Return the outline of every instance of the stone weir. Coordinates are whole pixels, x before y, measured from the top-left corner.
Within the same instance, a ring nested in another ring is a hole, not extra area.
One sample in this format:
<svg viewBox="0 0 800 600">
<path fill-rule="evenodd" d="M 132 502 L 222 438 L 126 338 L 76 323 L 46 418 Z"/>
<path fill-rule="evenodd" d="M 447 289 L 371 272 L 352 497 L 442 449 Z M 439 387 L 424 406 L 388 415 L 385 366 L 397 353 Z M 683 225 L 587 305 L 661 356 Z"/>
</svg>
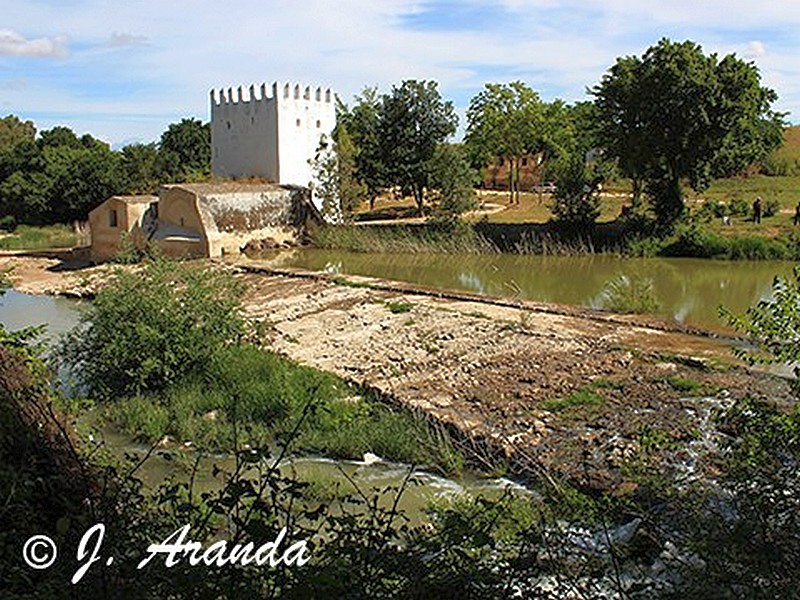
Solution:
<svg viewBox="0 0 800 600">
<path fill-rule="evenodd" d="M 783 380 L 747 370 L 732 360 L 729 343 L 670 322 L 562 306 L 428 290 L 411 285 L 353 276 L 346 277 L 249 265 L 238 269 L 250 288 L 245 302 L 250 316 L 267 322 L 272 348 L 294 360 L 334 374 L 379 392 L 386 399 L 423 412 L 449 429 L 487 464 L 507 463 L 515 474 L 530 478 L 549 473 L 585 488 L 613 490 L 633 487 L 627 467 L 642 451 L 642 438 L 650 431 L 668 436 L 672 462 L 692 458 L 682 468 L 703 469 L 697 450 L 713 447 L 713 412 L 747 394 L 787 400 L 789 388 Z"/>
<path fill-rule="evenodd" d="M 789 404 L 791 398 L 786 380 L 746 369 L 732 359 L 730 341 L 668 321 L 607 313 L 574 307 L 435 290 L 385 280 L 272 268 L 254 262 L 227 267 L 248 284 L 245 311 L 268 324 L 270 346 L 293 360 L 329 372 L 378 392 L 385 400 L 420 411 L 447 428 L 487 467 L 506 462 L 515 475 L 532 478 L 545 474 L 591 489 L 635 490 L 635 475 L 630 464 L 640 464 L 646 446 L 647 461 L 662 460 L 691 477 L 713 471 L 713 461 L 703 460 L 715 447 L 717 435 L 712 415 L 746 394 Z M 69 267 L 55 257 L 0 256 L 0 270 L 8 271 L 18 291 L 91 297 L 107 278 L 110 267 Z"/>
</svg>

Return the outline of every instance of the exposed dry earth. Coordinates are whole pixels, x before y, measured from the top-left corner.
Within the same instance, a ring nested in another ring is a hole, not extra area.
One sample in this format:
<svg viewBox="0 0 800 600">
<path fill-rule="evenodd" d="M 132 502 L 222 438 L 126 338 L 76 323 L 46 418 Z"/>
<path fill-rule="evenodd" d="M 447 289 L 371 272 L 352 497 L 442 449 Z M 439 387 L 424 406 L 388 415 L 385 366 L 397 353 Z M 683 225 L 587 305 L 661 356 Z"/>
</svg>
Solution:
<svg viewBox="0 0 800 600">
<path fill-rule="evenodd" d="M 548 471 L 590 488 L 629 489 L 635 476 L 629 465 L 641 457 L 643 440 L 658 440 L 674 464 L 692 474 L 709 467 L 701 458 L 715 436 L 710 419 L 712 412 L 749 393 L 786 402 L 789 397 L 786 381 L 748 370 L 732 361 L 729 343 L 671 322 L 599 312 L 580 308 L 434 291 L 399 283 L 356 277 L 342 277 L 248 264 L 231 267 L 249 285 L 245 305 L 249 316 L 267 321 L 271 347 L 295 360 L 378 390 L 391 401 L 420 410 L 452 430 L 490 463 L 501 456 L 520 474 L 533 475 Z M 11 267 L 14 284 L 22 292 L 89 296 L 107 273 L 105 266 L 66 271 L 56 259 L 0 257 L 0 271 Z"/>
</svg>

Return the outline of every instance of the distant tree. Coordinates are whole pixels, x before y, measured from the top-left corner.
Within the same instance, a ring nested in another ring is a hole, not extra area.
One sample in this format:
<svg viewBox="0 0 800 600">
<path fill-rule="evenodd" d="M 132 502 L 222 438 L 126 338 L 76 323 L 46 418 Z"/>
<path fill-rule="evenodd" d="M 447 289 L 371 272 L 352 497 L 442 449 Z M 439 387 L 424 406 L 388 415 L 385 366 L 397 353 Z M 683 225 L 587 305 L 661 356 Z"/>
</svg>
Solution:
<svg viewBox="0 0 800 600">
<path fill-rule="evenodd" d="M 437 148 L 428 166 L 430 188 L 432 189 L 436 206 L 434 210 L 434 216 L 441 220 L 452 222 L 462 213 L 476 206 L 474 185 L 477 173 L 471 168 L 466 151 L 463 145 L 453 144 L 441 144 Z"/>
<path fill-rule="evenodd" d="M 371 210 L 377 197 L 387 186 L 387 177 L 382 152 L 381 133 L 379 129 L 379 120 L 381 108 L 381 101 L 376 88 L 369 87 L 364 89 L 361 95 L 356 97 L 351 111 L 340 102 L 337 108 L 337 122 L 343 125 L 352 139 L 355 149 L 355 177 L 364 185 Z"/>
<path fill-rule="evenodd" d="M 544 151 L 546 147 L 545 108 L 537 93 L 521 81 L 517 81 L 507 84 L 486 84 L 485 89 L 471 99 L 467 114 L 467 127 L 465 139 L 474 163 L 482 166 L 500 158 L 509 164 L 509 203 L 519 202 L 519 171 L 522 158 L 526 155 Z"/>
<path fill-rule="evenodd" d="M 162 134 L 159 145 L 159 164 L 163 180 L 183 181 L 201 178 L 208 175 L 211 169 L 211 146 L 210 125 L 195 119 L 184 119 L 177 123 L 170 124 L 167 130 Z"/>
<path fill-rule="evenodd" d="M 22 141 L 34 141 L 36 132 L 35 124 L 31 121 L 22 121 L 14 115 L 8 115 L 0 120 L 0 154 L 10 150 Z"/>
<path fill-rule="evenodd" d="M 67 222 L 86 219 L 89 211 L 113 194 L 120 193 L 124 187 L 120 156 L 103 143 L 96 142 L 92 148 L 64 146 L 47 147 L 42 152 L 43 174 L 49 182 L 48 222 Z"/>
<path fill-rule="evenodd" d="M 49 147 L 68 147 L 77 149 L 83 145 L 81 141 L 70 128 L 63 126 L 57 126 L 46 131 L 42 131 L 37 141 L 37 145 L 42 149 Z"/>
<path fill-rule="evenodd" d="M 332 135 L 332 140 L 324 136 L 315 157 L 311 162 L 315 183 L 315 195 L 322 199 L 322 214 L 328 218 L 348 220 L 357 206 L 365 195 L 365 186 L 356 178 L 356 166 L 357 154 L 356 149 L 344 125 L 338 123 Z"/>
<path fill-rule="evenodd" d="M 707 188 L 713 178 L 732 174 L 763 157 L 779 143 L 782 116 L 769 109 L 777 97 L 774 91 L 760 86 L 760 76 L 756 66 L 729 55 L 720 60 L 716 54 L 706 56 L 699 45 L 689 41 L 678 43 L 663 39 L 640 57 L 621 57 L 592 91 L 598 112 L 598 137 L 607 155 L 617 159 L 622 173 L 634 181 L 636 194 L 643 183 L 660 223 L 667 229 L 682 215 L 684 207 L 680 180 L 687 179 L 692 188 L 699 191 Z"/>
<path fill-rule="evenodd" d="M 600 213 L 600 200 L 599 193 L 600 187 L 605 178 L 603 173 L 586 164 L 583 153 L 576 152 L 558 162 L 554 170 L 558 182 L 552 206 L 554 221 L 558 224 L 571 230 L 584 232 L 592 228 Z"/>
<path fill-rule="evenodd" d="M 151 193 L 159 183 L 158 160 L 158 148 L 155 143 L 145 144 L 138 143 L 127 145 L 121 149 L 121 166 L 125 182 L 125 188 L 128 193 Z"/>
<path fill-rule="evenodd" d="M 428 186 L 428 167 L 438 145 L 455 133 L 458 120 L 451 102 L 442 100 L 435 81 L 406 80 L 382 98 L 378 122 L 378 129 L 385 172 L 388 181 L 413 196 L 419 213 L 423 214 L 425 190 Z"/>
</svg>

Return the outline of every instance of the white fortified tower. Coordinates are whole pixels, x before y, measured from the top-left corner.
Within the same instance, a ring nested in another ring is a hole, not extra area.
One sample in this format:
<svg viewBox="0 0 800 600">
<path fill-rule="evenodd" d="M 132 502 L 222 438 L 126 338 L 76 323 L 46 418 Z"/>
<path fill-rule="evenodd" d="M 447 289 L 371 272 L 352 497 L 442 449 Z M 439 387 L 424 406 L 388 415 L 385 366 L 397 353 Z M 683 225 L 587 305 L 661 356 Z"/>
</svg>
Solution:
<svg viewBox="0 0 800 600">
<path fill-rule="evenodd" d="M 258 95 L 255 86 L 251 85 L 246 99 L 242 86 L 238 88 L 235 99 L 233 88 L 210 92 L 211 108 L 212 170 L 213 176 L 234 178 L 261 177 L 276 183 L 309 187 L 313 179 L 309 160 L 314 158 L 323 134 L 329 139 L 335 125 L 335 103 L 332 91 L 286 84 L 281 87 L 277 82 L 272 85 L 272 95 L 268 97 L 266 84 L 261 84 Z"/>
</svg>

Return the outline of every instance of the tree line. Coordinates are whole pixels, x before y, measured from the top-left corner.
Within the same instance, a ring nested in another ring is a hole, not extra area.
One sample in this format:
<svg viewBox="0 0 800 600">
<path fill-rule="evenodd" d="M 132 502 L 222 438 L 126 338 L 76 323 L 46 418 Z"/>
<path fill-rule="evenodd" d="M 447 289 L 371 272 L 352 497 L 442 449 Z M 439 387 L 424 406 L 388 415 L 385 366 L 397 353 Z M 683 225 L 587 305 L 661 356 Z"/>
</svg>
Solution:
<svg viewBox="0 0 800 600">
<path fill-rule="evenodd" d="M 707 189 L 713 179 L 733 175 L 764 159 L 781 144 L 785 115 L 771 110 L 778 94 L 761 85 L 758 67 L 733 55 L 705 54 L 699 44 L 663 39 L 640 56 L 620 57 L 588 94 L 592 100 L 570 104 L 557 99 L 547 103 L 525 82 L 489 83 L 470 101 L 466 114 L 466 132 L 463 144 L 447 143 L 459 125 L 451 102 L 441 98 L 435 82 L 408 80 L 380 96 L 376 88 L 366 88 L 349 106 L 339 101 L 337 127 L 328 148 L 336 158 L 316 165 L 330 201 L 339 200 L 338 209 L 346 215 L 365 196 L 373 207 L 374 199 L 389 189 L 413 197 L 420 214 L 428 200 L 445 202 L 446 212 L 459 211 L 470 205 L 471 191 L 482 170 L 498 160 L 508 165 L 509 203 L 519 202 L 521 161 L 534 156 L 540 166 L 539 177 L 559 182 L 552 207 L 556 222 L 581 228 L 593 224 L 599 213 L 598 189 L 606 179 L 620 177 L 630 179 L 633 189 L 632 212 L 650 213 L 655 225 L 668 230 L 684 213 L 682 186 L 686 183 L 698 192 Z"/>
<path fill-rule="evenodd" d="M 382 94 L 369 86 L 348 105 L 337 99 L 337 126 L 312 161 L 315 191 L 327 213 L 349 216 L 365 198 L 373 208 L 376 197 L 387 192 L 412 197 L 420 215 L 433 206 L 436 214 L 450 220 L 474 204 L 474 191 L 482 170 L 497 160 L 508 165 L 509 203 L 519 202 L 521 161 L 533 156 L 537 162 L 541 178 L 558 182 L 552 208 L 556 222 L 581 229 L 592 225 L 599 214 L 599 188 L 606 179 L 621 177 L 631 180 L 633 192 L 632 212 L 648 218 L 662 230 L 667 230 L 684 215 L 683 185 L 703 192 L 715 178 L 730 176 L 764 159 L 781 143 L 785 116 L 771 109 L 777 93 L 761 85 L 757 66 L 733 56 L 706 55 L 697 43 L 661 40 L 640 56 L 621 57 L 588 92 L 591 100 L 569 104 L 558 99 L 547 103 L 525 82 L 489 83 L 468 103 L 464 143 L 451 143 L 459 122 L 452 102 L 442 98 L 435 81 L 406 80 Z M 88 211 L 111 194 L 152 191 L 159 183 L 208 177 L 210 170 L 210 126 L 190 118 L 169 126 L 157 144 L 133 144 L 116 151 L 87 134 L 80 138 L 63 126 L 36 134 L 34 125 L 11 115 L 0 121 L 0 213 L 26 223 L 52 223 L 85 218 Z"/>
<path fill-rule="evenodd" d="M 86 219 L 88 212 L 108 197 L 117 194 L 152 193 L 161 183 L 203 179 L 210 175 L 210 126 L 195 119 L 186 119 L 170 125 L 157 143 L 127 145 L 117 151 L 89 134 L 78 136 L 69 127 L 59 126 L 37 133 L 34 123 L 10 115 L 0 119 L 0 216 L 7 228 L 17 223 L 40 224 L 63 223 Z"/>
</svg>

